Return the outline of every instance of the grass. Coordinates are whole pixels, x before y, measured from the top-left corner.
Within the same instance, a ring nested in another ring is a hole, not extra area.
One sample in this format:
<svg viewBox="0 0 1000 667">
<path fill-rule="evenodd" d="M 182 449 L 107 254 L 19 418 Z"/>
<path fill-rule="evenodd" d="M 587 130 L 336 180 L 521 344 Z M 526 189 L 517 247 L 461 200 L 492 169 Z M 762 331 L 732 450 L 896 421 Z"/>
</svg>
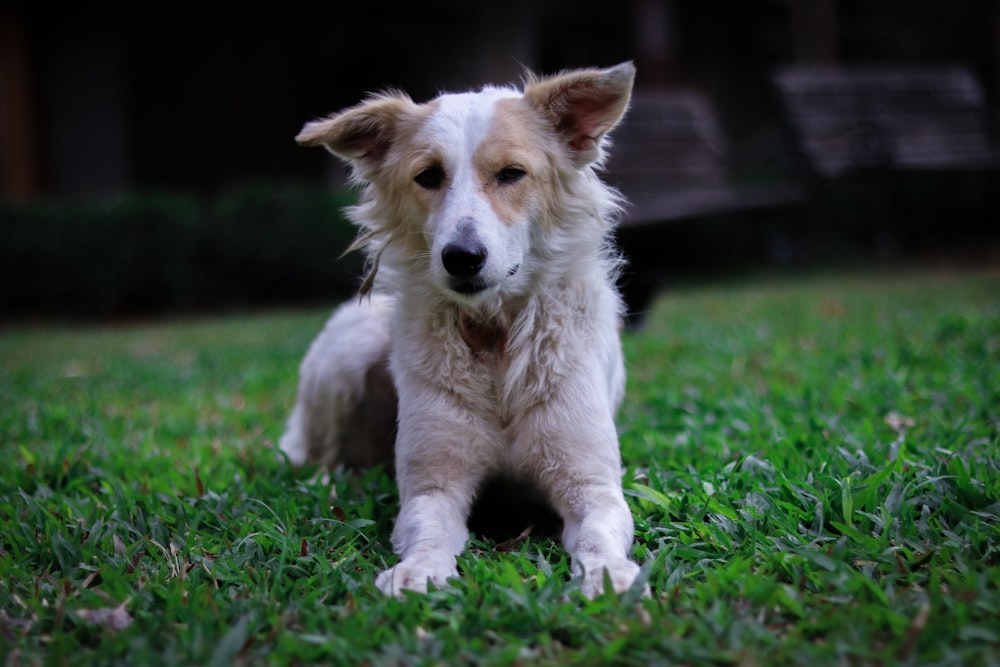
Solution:
<svg viewBox="0 0 1000 667">
<path fill-rule="evenodd" d="M 298 361 L 326 313 L 305 312 L 109 328 L 4 330 L 0 335 L 0 651 L 5 664 L 604 664 L 773 665 L 1000 664 L 1000 279 L 995 272 L 844 277 L 676 291 L 661 298 L 643 330 L 626 336 L 631 389 L 620 419 L 627 494 L 638 524 L 634 551 L 654 592 L 651 599 L 581 598 L 559 545 L 533 537 L 500 545 L 474 539 L 459 561 L 463 576 L 454 587 L 400 600 L 383 598 L 373 586 L 374 574 L 394 560 L 388 539 L 398 502 L 392 483 L 381 471 L 323 479 L 281 463 L 273 448 L 293 399 Z"/>
</svg>

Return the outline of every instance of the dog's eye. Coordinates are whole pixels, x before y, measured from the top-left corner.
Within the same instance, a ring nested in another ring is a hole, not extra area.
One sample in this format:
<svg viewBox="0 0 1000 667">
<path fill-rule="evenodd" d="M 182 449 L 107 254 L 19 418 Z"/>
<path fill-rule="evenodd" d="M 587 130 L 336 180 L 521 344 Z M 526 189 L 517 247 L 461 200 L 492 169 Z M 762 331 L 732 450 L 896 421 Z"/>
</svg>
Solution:
<svg viewBox="0 0 1000 667">
<path fill-rule="evenodd" d="M 416 175 L 414 181 L 420 186 L 425 189 L 432 190 L 437 190 L 442 187 L 445 176 L 443 168 L 438 165 L 434 165 L 425 169 Z"/>
<path fill-rule="evenodd" d="M 498 182 L 502 184 L 511 184 L 518 181 L 525 176 L 527 172 L 523 169 L 513 166 L 508 166 L 500 170 L 497 175 Z"/>
</svg>

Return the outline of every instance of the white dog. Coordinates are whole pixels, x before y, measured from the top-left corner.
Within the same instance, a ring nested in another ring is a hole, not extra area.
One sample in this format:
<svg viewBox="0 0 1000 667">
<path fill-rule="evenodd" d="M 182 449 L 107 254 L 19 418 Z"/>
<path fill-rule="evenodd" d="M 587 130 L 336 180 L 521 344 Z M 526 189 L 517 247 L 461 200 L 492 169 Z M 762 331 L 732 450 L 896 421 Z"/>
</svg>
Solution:
<svg viewBox="0 0 1000 667">
<path fill-rule="evenodd" d="M 361 290 L 371 298 L 340 307 L 312 346 L 302 364 L 298 399 L 280 446 L 292 462 L 361 465 L 387 460 L 393 447 L 401 504 L 392 539 L 401 560 L 378 577 L 376 585 L 388 595 L 440 585 L 457 576 L 456 559 L 467 541 L 469 508 L 484 483 L 500 476 L 535 487 L 563 520 L 563 541 L 587 596 L 602 592 L 606 576 L 616 592 L 630 588 L 640 568 L 628 558 L 634 524 L 622 493 L 620 456 L 614 417 L 624 392 L 624 367 L 619 336 L 622 305 L 614 285 L 619 260 L 608 239 L 619 208 L 619 196 L 594 175 L 604 156 L 605 137 L 627 110 L 634 77 L 633 65 L 625 63 L 609 69 L 572 71 L 548 78 L 529 77 L 522 90 L 488 87 L 478 92 L 444 95 L 421 105 L 398 93 L 380 95 L 325 119 L 306 124 L 296 141 L 305 146 L 324 146 L 350 164 L 363 197 L 349 213 L 362 232 L 355 247 L 367 247 L 370 268 Z"/>
</svg>

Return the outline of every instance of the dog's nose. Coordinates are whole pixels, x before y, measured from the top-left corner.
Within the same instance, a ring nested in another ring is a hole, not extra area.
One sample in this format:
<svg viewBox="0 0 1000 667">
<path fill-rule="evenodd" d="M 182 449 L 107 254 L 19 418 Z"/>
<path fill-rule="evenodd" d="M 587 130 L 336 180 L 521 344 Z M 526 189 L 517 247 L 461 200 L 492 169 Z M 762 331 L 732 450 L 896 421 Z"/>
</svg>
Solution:
<svg viewBox="0 0 1000 667">
<path fill-rule="evenodd" d="M 485 264 L 487 256 L 487 249 L 479 240 L 469 238 L 447 244 L 442 251 L 442 260 L 445 270 L 452 276 L 459 278 L 470 278 L 476 276 Z"/>
</svg>

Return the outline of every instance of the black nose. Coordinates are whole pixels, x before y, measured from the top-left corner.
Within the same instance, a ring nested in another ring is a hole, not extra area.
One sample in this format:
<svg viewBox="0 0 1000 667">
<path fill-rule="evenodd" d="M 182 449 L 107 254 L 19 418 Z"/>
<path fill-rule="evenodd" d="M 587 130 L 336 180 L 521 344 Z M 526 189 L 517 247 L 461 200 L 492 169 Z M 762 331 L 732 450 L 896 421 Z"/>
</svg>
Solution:
<svg viewBox="0 0 1000 667">
<path fill-rule="evenodd" d="M 442 261 L 445 269 L 452 276 L 459 278 L 470 278 L 476 276 L 485 264 L 487 256 L 486 247 L 476 239 L 460 239 L 459 241 L 447 244 L 442 251 Z"/>
</svg>

